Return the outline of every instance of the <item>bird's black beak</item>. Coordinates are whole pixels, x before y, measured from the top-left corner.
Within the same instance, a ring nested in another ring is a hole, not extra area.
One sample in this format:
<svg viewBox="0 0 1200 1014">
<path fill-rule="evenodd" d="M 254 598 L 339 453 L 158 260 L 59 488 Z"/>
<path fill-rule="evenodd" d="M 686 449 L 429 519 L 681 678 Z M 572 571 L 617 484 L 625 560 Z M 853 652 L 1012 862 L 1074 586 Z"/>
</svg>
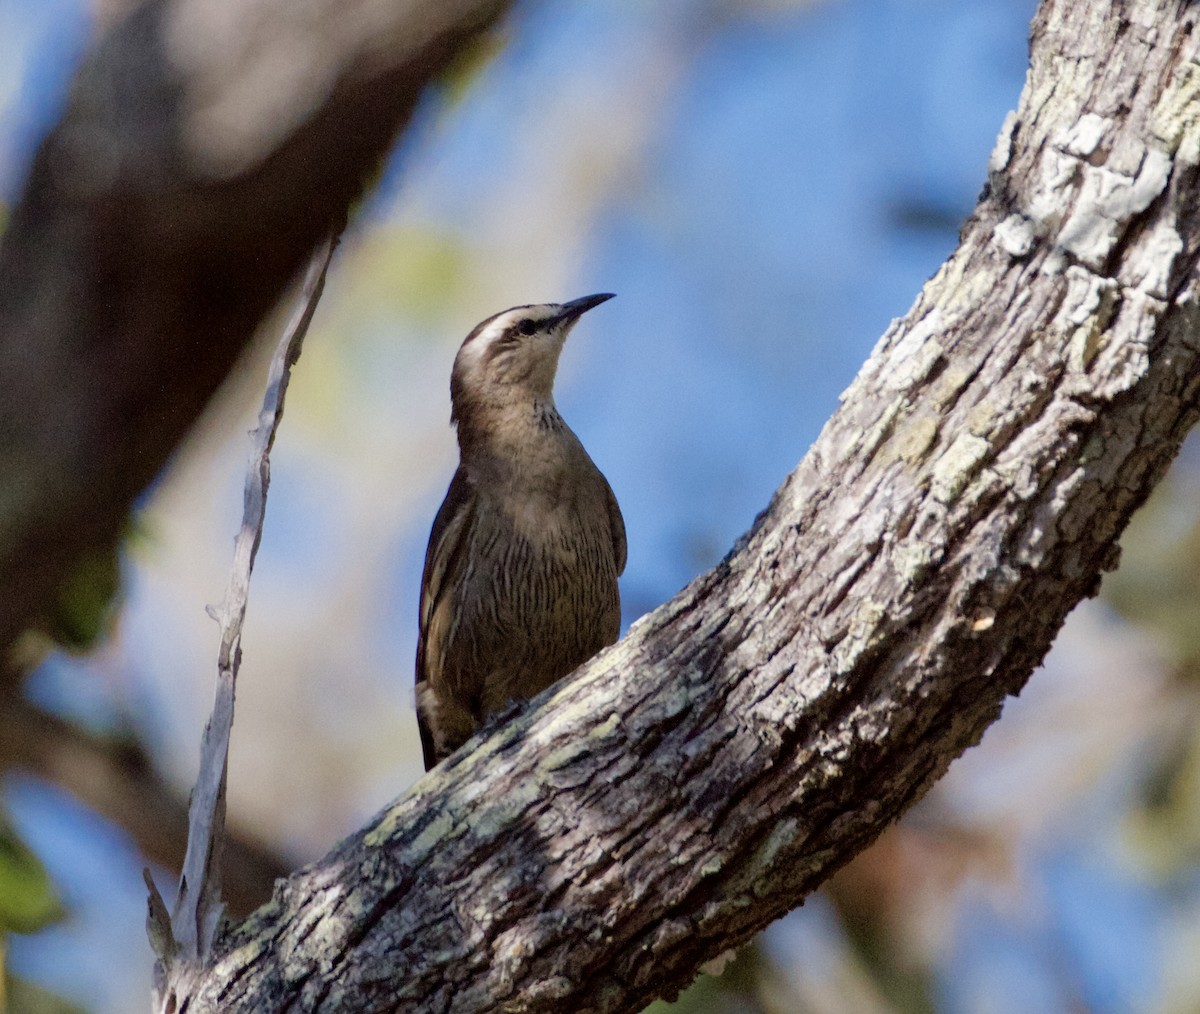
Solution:
<svg viewBox="0 0 1200 1014">
<path fill-rule="evenodd" d="M 602 293 L 582 297 L 562 304 L 562 309 L 558 317 L 558 321 L 571 323 L 578 319 L 582 314 L 614 297 L 614 293 Z"/>
</svg>

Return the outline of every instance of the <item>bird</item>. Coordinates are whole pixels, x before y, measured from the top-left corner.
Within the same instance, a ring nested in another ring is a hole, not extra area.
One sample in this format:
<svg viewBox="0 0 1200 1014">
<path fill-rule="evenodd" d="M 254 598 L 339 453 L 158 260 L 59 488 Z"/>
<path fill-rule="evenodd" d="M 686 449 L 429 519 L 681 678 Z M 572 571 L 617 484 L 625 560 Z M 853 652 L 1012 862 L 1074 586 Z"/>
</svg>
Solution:
<svg viewBox="0 0 1200 1014">
<path fill-rule="evenodd" d="M 451 423 L 456 427 L 460 461 L 432 526 L 421 583 L 415 681 L 417 715 L 426 771 L 460 747 L 486 720 L 541 692 L 618 638 L 620 623 L 619 579 L 628 556 L 624 521 L 612 488 L 555 407 L 553 386 L 564 341 L 581 316 L 614 296 L 602 292 L 563 303 L 521 305 L 493 315 L 476 326 L 459 347 L 451 373 Z"/>
</svg>

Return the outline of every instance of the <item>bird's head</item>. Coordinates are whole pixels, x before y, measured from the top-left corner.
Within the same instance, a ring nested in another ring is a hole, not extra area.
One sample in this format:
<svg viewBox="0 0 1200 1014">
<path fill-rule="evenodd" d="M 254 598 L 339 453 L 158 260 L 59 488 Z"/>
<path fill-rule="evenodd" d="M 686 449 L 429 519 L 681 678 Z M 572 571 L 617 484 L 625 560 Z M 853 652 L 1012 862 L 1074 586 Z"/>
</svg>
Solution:
<svg viewBox="0 0 1200 1014">
<path fill-rule="evenodd" d="M 514 307 L 488 318 L 475 327 L 464 341 L 456 357 L 451 376 L 452 418 L 459 423 L 475 407 L 507 405 L 516 402 L 550 402 L 560 353 L 567 336 L 582 314 L 611 298 L 613 293 L 585 296 L 562 304 L 538 304 Z"/>
</svg>

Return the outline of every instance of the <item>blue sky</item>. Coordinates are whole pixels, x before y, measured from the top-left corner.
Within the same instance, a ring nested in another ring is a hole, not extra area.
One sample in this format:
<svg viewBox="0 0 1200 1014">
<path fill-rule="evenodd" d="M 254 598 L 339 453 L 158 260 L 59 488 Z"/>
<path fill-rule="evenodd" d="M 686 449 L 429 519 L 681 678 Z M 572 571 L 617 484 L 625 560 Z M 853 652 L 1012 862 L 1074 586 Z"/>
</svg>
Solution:
<svg viewBox="0 0 1200 1014">
<path fill-rule="evenodd" d="M 572 342 L 559 404 L 619 493 L 629 530 L 632 555 L 622 589 L 628 620 L 656 605 L 725 553 L 799 459 L 891 318 L 901 315 L 947 254 L 982 185 L 994 137 L 1023 86 L 1032 3 L 989 0 L 845 0 L 818 5 L 753 4 L 745 14 L 714 4 L 550 4 L 521 7 L 508 45 L 455 105 L 428 108 L 394 161 L 355 236 L 410 227 L 414 218 L 469 248 L 509 187 L 535 208 L 541 181 L 531 177 L 529 124 L 549 94 L 603 92 L 605 76 L 630 66 L 655 76 L 655 41 L 687 36 L 660 69 L 672 79 L 636 166 L 604 198 L 580 251 L 572 292 L 530 292 L 525 302 L 617 291 Z M 1102 848 L 1077 843 L 1030 857 L 1029 867 L 1050 914 L 1033 930 L 982 900 L 963 903 L 954 960 L 944 973 L 938 993 L 946 1011 L 1063 1010 L 1080 998 L 1097 1012 L 1150 1008 L 1155 1000 L 1163 900 Z M 17 823 L 62 883 L 77 913 L 66 927 L 12 944 L 13 967 L 107 1011 L 125 1010 L 147 971 L 136 857 L 124 837 L 34 781 L 10 782 L 4 797 Z M 6 0 L 0 8 L 0 194 L 14 195 L 34 140 L 60 107 L 69 67 L 87 31 L 78 3 Z M 257 600 L 287 595 L 336 565 L 351 545 L 319 446 L 303 443 L 304 419 L 286 420 L 277 453 Z M 386 409 L 394 363 L 430 368 L 408 399 L 428 397 L 444 428 L 445 352 L 429 349 L 429 321 L 394 322 L 385 304 L 360 310 L 364 335 L 305 356 L 340 356 L 360 411 Z M 411 652 L 412 631 L 388 616 L 411 613 L 425 535 L 440 492 L 435 483 L 419 496 L 424 511 L 378 551 L 395 563 L 389 615 L 364 619 L 378 664 L 397 669 Z M 135 575 L 126 630 L 131 643 L 169 629 L 151 583 Z M 576 129 L 603 141 L 614 122 L 582 103 Z M 86 663 L 54 683 L 60 696 L 87 682 Z M 231 470 L 218 496 L 236 502 L 241 474 Z M 366 333 L 373 327 L 410 335 L 381 346 Z M 170 719 L 147 719 L 151 738 L 169 736 Z M 139 652 L 142 665 L 177 645 L 158 643 Z M 1061 992 L 1064 962 L 1080 995 Z M 1112 797 L 1101 804 L 1107 820 L 1125 804 Z M 453 456 L 436 464 L 448 477 Z M 475 320 L 500 308 L 480 305 Z"/>
</svg>

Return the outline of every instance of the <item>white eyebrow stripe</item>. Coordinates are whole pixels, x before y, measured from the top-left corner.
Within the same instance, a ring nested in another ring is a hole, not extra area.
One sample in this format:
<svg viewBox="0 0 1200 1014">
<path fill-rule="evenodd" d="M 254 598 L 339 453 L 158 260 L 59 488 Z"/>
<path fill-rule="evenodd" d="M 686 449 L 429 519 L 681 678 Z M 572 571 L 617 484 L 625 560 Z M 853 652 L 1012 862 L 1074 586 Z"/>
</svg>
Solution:
<svg viewBox="0 0 1200 1014">
<path fill-rule="evenodd" d="M 528 308 L 521 307 L 498 314 L 490 320 L 482 330 L 470 337 L 460 348 L 459 357 L 465 365 L 473 367 L 485 358 L 489 350 L 512 326 L 516 321 L 524 316 L 523 311 Z"/>
<path fill-rule="evenodd" d="M 462 350 L 473 362 L 481 359 L 488 348 L 508 331 L 523 319 L 530 318 L 540 322 L 554 316 L 559 308 L 553 304 L 531 304 L 516 307 L 503 311 L 487 321 L 485 326 L 464 343 Z"/>
</svg>

